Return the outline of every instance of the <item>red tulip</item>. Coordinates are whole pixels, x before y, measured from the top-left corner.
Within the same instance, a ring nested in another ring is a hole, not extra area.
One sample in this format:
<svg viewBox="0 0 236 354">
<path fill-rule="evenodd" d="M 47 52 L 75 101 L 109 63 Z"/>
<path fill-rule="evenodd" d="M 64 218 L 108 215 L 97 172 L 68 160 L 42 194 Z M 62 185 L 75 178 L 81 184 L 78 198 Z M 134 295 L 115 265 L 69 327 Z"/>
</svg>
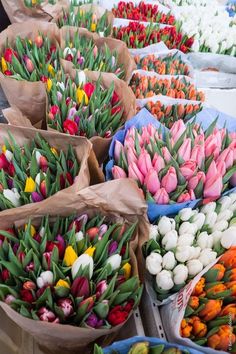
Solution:
<svg viewBox="0 0 236 354">
<path fill-rule="evenodd" d="M 88 235 L 90 240 L 92 240 L 97 236 L 99 232 L 99 228 L 97 227 L 93 227 L 91 228 L 86 231 L 87 236 Z"/>
<path fill-rule="evenodd" d="M 86 94 L 88 97 L 89 98 L 91 97 L 95 89 L 95 85 L 89 82 L 85 84 L 84 85 L 83 89 Z"/>
<path fill-rule="evenodd" d="M 7 62 L 12 63 L 12 56 L 15 55 L 13 56 L 17 57 L 17 53 L 12 49 L 11 48 L 7 48 L 4 53 L 4 58 Z"/>
<path fill-rule="evenodd" d="M 26 302 L 31 303 L 35 300 L 31 290 L 27 290 L 23 289 L 20 292 L 20 296 L 22 300 Z"/>
<path fill-rule="evenodd" d="M 35 290 L 36 288 L 36 284 L 32 281 L 26 281 L 23 285 L 23 289 L 28 290 Z"/>
<path fill-rule="evenodd" d="M 114 106 L 117 104 L 118 104 L 119 100 L 120 100 L 119 97 L 115 91 L 114 91 L 111 102 L 113 107 Z"/>
<path fill-rule="evenodd" d="M 12 76 L 13 75 L 12 71 L 8 70 L 7 69 L 4 73 L 4 75 L 8 76 Z"/>
<path fill-rule="evenodd" d="M 73 183 L 73 178 L 69 172 L 66 173 L 66 178 L 70 185 L 74 184 Z"/>
<path fill-rule="evenodd" d="M 9 162 L 4 154 L 2 154 L 4 153 L 0 154 L 0 169 L 3 169 L 5 171 L 7 170 L 9 166 Z"/>
<path fill-rule="evenodd" d="M 27 57 L 25 59 L 25 64 L 27 69 L 29 73 L 32 73 L 33 72 L 35 68 L 33 63 L 32 60 Z"/>
<path fill-rule="evenodd" d="M 37 47 L 40 48 L 42 47 L 43 43 L 43 37 L 40 35 L 38 35 L 35 39 L 35 41 L 34 41 Z"/>
<path fill-rule="evenodd" d="M 96 295 L 98 299 L 106 290 L 108 286 L 107 283 L 107 281 L 106 280 L 103 280 L 99 282 L 96 286 Z"/>
<path fill-rule="evenodd" d="M 48 197 L 47 196 L 46 183 L 45 179 L 44 181 L 41 182 L 40 187 L 40 191 L 44 198 Z"/>
<path fill-rule="evenodd" d="M 69 133 L 71 135 L 76 135 L 78 132 L 78 127 L 76 123 L 77 122 L 71 121 L 73 120 L 66 119 L 63 123 L 63 128 L 65 133 Z"/>
<path fill-rule="evenodd" d="M 40 78 L 40 81 L 44 82 L 42 83 L 47 83 L 48 77 L 44 75 L 43 74 Z"/>
<path fill-rule="evenodd" d="M 9 162 L 8 171 L 9 174 L 12 178 L 15 174 L 15 168 L 13 163 L 11 162 L 10 164 Z"/>
<path fill-rule="evenodd" d="M 76 298 L 77 297 L 82 297 L 86 298 L 89 296 L 90 292 L 89 286 L 89 282 L 87 278 L 83 276 L 76 278 L 73 282 L 71 287 L 71 291 L 72 295 Z"/>
<path fill-rule="evenodd" d="M 50 269 L 51 265 L 51 260 L 52 252 L 44 252 L 43 254 L 43 258 L 44 258 L 47 264 L 48 268 L 48 271 Z"/>
<path fill-rule="evenodd" d="M 39 309 L 37 313 L 38 316 L 41 321 L 49 322 L 54 323 L 59 323 L 59 320 L 53 312 L 49 310 L 45 307 L 43 307 Z"/>
<path fill-rule="evenodd" d="M 57 105 L 53 105 L 52 107 L 51 105 L 50 112 L 50 113 L 54 114 L 52 115 L 54 116 L 60 112 L 60 110 L 58 106 Z"/>
<path fill-rule="evenodd" d="M 111 110 L 111 113 L 112 115 L 117 114 L 121 111 L 121 106 L 115 106 L 117 107 L 113 107 Z"/>
<path fill-rule="evenodd" d="M 9 270 L 5 269 L 3 269 L 3 271 L 1 273 L 1 277 L 3 282 L 5 282 L 10 278 L 10 274 Z"/>
<path fill-rule="evenodd" d="M 40 156 L 39 160 L 39 164 L 40 170 L 41 168 L 43 172 L 46 172 L 48 167 L 48 161 L 46 157 L 44 156 Z"/>
</svg>

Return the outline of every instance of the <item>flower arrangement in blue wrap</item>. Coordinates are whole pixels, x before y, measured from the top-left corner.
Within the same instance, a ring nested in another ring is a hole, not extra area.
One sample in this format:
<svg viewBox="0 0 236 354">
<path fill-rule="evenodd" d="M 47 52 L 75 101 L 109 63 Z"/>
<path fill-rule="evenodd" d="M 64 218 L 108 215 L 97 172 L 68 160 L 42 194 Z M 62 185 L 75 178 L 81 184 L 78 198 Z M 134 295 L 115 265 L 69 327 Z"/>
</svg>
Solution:
<svg viewBox="0 0 236 354">
<path fill-rule="evenodd" d="M 175 214 L 183 208 L 196 206 L 199 201 L 209 202 L 218 198 L 224 193 L 236 186 L 236 122 L 231 118 L 211 109 L 205 109 L 186 125 L 181 119 L 174 123 L 170 131 L 153 118 L 153 116 L 144 108 L 134 117 L 126 123 L 125 127 L 114 136 L 109 152 L 110 160 L 106 167 L 106 179 L 131 178 L 136 180 L 148 203 L 148 216 L 151 221 L 156 220 L 158 216 Z M 227 129 L 225 124 L 227 118 Z"/>
<path fill-rule="evenodd" d="M 158 338 L 140 336 L 136 336 L 131 338 L 117 342 L 116 342 L 109 346 L 103 349 L 95 345 L 94 354 L 110 354 L 114 353 L 121 354 L 141 354 L 139 353 L 148 354 L 179 354 L 183 353 L 188 354 L 197 354 L 201 352 L 185 346 L 174 344 L 168 343 L 165 341 Z"/>
<path fill-rule="evenodd" d="M 236 0 L 229 0 L 226 5 L 226 10 L 229 14 L 230 17 L 234 17 L 236 14 Z"/>
</svg>

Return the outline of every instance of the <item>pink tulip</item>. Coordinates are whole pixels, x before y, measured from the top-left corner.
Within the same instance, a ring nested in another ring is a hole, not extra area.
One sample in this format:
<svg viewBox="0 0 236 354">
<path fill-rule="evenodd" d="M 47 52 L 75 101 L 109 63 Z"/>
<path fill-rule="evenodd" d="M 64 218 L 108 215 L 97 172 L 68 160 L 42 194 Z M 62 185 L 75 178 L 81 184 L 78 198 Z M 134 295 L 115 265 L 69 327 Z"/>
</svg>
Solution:
<svg viewBox="0 0 236 354">
<path fill-rule="evenodd" d="M 150 123 L 147 127 L 147 130 L 151 138 L 156 138 L 154 137 L 159 138 L 160 138 L 158 134 L 158 132 L 156 128 L 151 124 Z"/>
<path fill-rule="evenodd" d="M 70 109 L 68 113 L 68 117 L 66 118 L 71 119 L 72 119 L 77 112 L 76 108 L 74 107 L 70 108 Z"/>
<path fill-rule="evenodd" d="M 220 148 L 222 144 L 222 138 L 220 130 L 217 128 L 215 128 L 213 132 L 214 135 L 217 141 L 217 144 Z"/>
<path fill-rule="evenodd" d="M 142 128 L 142 132 L 141 136 L 143 144 L 148 144 L 150 143 L 150 139 L 151 137 L 149 133 L 148 128 L 149 127 L 145 126 Z"/>
<path fill-rule="evenodd" d="M 191 151 L 191 140 L 192 139 L 189 138 L 185 139 L 185 140 L 181 146 L 178 151 L 178 155 L 185 161 L 189 160 L 190 159 Z"/>
<path fill-rule="evenodd" d="M 190 161 L 186 161 L 185 163 L 181 165 L 180 170 L 181 174 L 187 179 L 185 180 L 189 180 L 195 173 L 197 168 L 197 165 L 195 161 L 189 160 Z"/>
<path fill-rule="evenodd" d="M 178 197 L 177 202 L 179 203 L 183 203 L 191 200 L 195 200 L 196 198 L 194 193 L 193 190 L 189 190 L 191 191 L 182 194 Z"/>
<path fill-rule="evenodd" d="M 231 132 L 229 135 L 230 139 L 232 140 L 236 140 L 236 132 Z"/>
<path fill-rule="evenodd" d="M 207 172 L 206 177 L 207 180 L 214 176 L 218 173 L 215 161 L 213 160 L 210 165 Z"/>
<path fill-rule="evenodd" d="M 233 159 L 235 163 L 236 160 L 236 147 L 234 147 L 233 150 Z"/>
<path fill-rule="evenodd" d="M 112 174 L 114 179 L 127 178 L 126 172 L 120 167 L 115 165 L 116 166 L 112 167 Z"/>
<path fill-rule="evenodd" d="M 186 129 L 186 127 L 183 121 L 184 120 L 177 120 L 173 125 L 170 130 L 171 136 L 174 142 L 177 142 L 180 137 L 184 132 Z"/>
<path fill-rule="evenodd" d="M 127 147 L 125 148 L 129 147 L 133 147 L 135 146 L 134 139 L 130 136 L 126 136 L 125 140 L 124 141 L 124 147 Z"/>
<path fill-rule="evenodd" d="M 131 164 L 133 162 L 137 163 L 137 157 L 136 152 L 134 147 L 130 146 L 131 147 L 127 147 L 126 150 L 126 155 L 128 163 L 129 164 Z"/>
<path fill-rule="evenodd" d="M 160 184 L 157 173 L 153 168 L 149 170 L 145 178 L 144 183 L 146 185 L 147 189 L 150 193 L 155 194 L 160 188 Z"/>
<path fill-rule="evenodd" d="M 156 152 L 153 157 L 152 163 L 154 170 L 158 173 L 165 167 L 165 163 L 163 158 L 159 155 Z"/>
<path fill-rule="evenodd" d="M 204 146 L 202 145 L 195 145 L 192 150 L 191 154 L 190 159 L 191 160 L 196 162 L 199 168 L 203 167 L 202 166 L 202 164 L 205 158 Z"/>
<path fill-rule="evenodd" d="M 148 172 L 152 167 L 151 157 L 150 156 L 148 152 L 144 149 L 142 149 L 139 157 L 138 158 L 138 162 L 137 164 L 139 169 L 142 173 L 145 177 L 146 176 Z"/>
<path fill-rule="evenodd" d="M 124 152 L 124 148 L 120 141 L 116 140 L 115 143 L 114 153 L 115 161 L 118 162 L 120 158 L 122 152 Z"/>
<path fill-rule="evenodd" d="M 220 197 L 222 190 L 223 187 L 222 176 L 218 173 L 212 177 L 211 178 L 206 180 L 204 188 L 204 198 L 209 198 L 216 199 Z"/>
<path fill-rule="evenodd" d="M 225 162 L 220 160 L 220 162 L 219 160 L 216 164 L 217 172 L 223 177 L 226 173 L 226 167 Z"/>
<path fill-rule="evenodd" d="M 188 182 L 188 189 L 195 190 L 195 189 L 201 181 L 204 185 L 206 177 L 204 173 L 205 172 L 199 171 L 196 175 L 190 178 Z"/>
<path fill-rule="evenodd" d="M 230 182 L 231 186 L 235 187 L 236 185 L 236 174 L 235 172 L 231 178 L 230 177 Z"/>
<path fill-rule="evenodd" d="M 178 182 L 175 168 L 171 166 L 164 177 L 162 178 L 161 185 L 165 189 L 167 193 L 170 193 L 176 190 Z"/>
<path fill-rule="evenodd" d="M 205 153 L 206 157 L 213 155 L 215 159 L 216 158 L 219 156 L 221 146 L 218 145 L 218 143 L 217 138 L 213 135 L 211 135 L 206 139 L 205 144 Z"/>
<path fill-rule="evenodd" d="M 169 200 L 169 196 L 166 190 L 164 189 L 166 188 L 160 188 L 154 196 L 154 198 L 157 204 L 168 204 L 170 199 Z"/>
<path fill-rule="evenodd" d="M 144 177 L 142 173 L 139 169 L 137 165 L 134 162 L 130 164 L 128 168 L 128 177 L 131 178 L 132 178 L 138 181 L 143 185 L 144 181 Z"/>
<path fill-rule="evenodd" d="M 227 149 L 226 147 L 226 149 L 222 151 L 217 160 L 218 161 L 224 161 L 226 166 L 226 169 L 228 169 L 232 167 L 233 166 L 234 158 L 234 153 L 232 149 L 228 147 Z"/>
<path fill-rule="evenodd" d="M 167 147 L 163 147 L 162 150 L 163 157 L 165 161 L 165 162 L 169 163 L 167 162 L 171 161 L 171 155 Z"/>
<path fill-rule="evenodd" d="M 198 145 L 204 145 L 205 140 L 205 136 L 203 132 L 202 134 L 197 135 L 194 140 L 194 144 L 195 146 Z"/>
</svg>

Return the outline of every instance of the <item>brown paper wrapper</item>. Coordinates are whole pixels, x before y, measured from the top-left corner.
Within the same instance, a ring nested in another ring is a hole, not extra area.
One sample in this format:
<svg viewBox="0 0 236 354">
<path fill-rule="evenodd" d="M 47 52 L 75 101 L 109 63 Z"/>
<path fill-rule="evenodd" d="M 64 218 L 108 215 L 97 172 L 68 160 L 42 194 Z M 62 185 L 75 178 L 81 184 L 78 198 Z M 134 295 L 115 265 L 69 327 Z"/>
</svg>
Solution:
<svg viewBox="0 0 236 354">
<path fill-rule="evenodd" d="M 87 4 L 76 7 L 75 6 L 75 11 L 77 14 L 77 11 L 82 10 L 85 12 L 91 11 L 91 9 L 93 13 L 96 14 L 98 20 L 105 14 L 103 13 L 107 13 L 107 21 L 111 28 L 110 31 L 109 35 L 113 34 L 112 33 L 112 28 L 114 17 L 113 13 L 100 6 L 92 4 Z M 58 23 L 56 22 L 63 16 L 63 12 L 61 10 L 61 12 L 57 14 L 57 16 L 52 19 L 52 22 Z M 67 12 L 69 11 L 70 7 L 69 3 L 68 5 L 63 7 L 63 9 Z"/>
<path fill-rule="evenodd" d="M 41 217 L 49 213 L 52 217 L 58 215 L 67 216 L 75 212 L 79 214 L 86 212 L 91 217 L 98 214 L 107 216 L 113 221 L 133 223 L 138 220 L 137 234 L 131 245 L 131 256 L 133 275 L 137 274 L 137 263 L 134 252 L 138 242 L 139 232 L 139 225 L 145 223 L 146 204 L 139 191 L 135 182 L 127 179 L 108 182 L 100 185 L 87 188 L 72 196 L 64 192 L 64 202 L 62 198 L 57 198 L 57 202 L 48 200 L 42 203 L 37 210 L 27 215 L 21 215 L 15 214 L 15 217 L 12 216 L 7 219 L 0 216 L 0 228 L 10 227 L 14 224 L 18 226 L 24 225 L 30 216 L 33 223 L 37 223 Z M 13 310 L 7 305 L 1 302 L 0 306 L 8 317 L 12 321 L 29 334 L 33 336 L 43 353 L 48 354 L 68 354 L 89 353 L 92 348 L 91 344 L 95 341 L 102 344 L 108 344 L 118 332 L 123 324 L 115 327 L 109 330 L 81 328 L 75 327 L 68 325 L 58 325 L 32 320 L 25 318 Z M 24 354 L 32 354 L 32 352 L 24 351 Z"/>
<path fill-rule="evenodd" d="M 46 94 L 45 85 L 41 82 L 19 81 L 10 77 L 5 76 L 1 71 L 0 73 L 0 83 L 10 105 L 13 105 L 20 109 L 23 115 L 31 117 L 31 121 L 34 126 L 38 128 L 42 128 L 42 123 L 45 119 Z M 40 32 L 47 36 L 52 40 L 59 43 L 59 31 L 56 24 L 44 22 L 36 22 L 31 20 L 31 21 L 24 23 L 10 25 L 7 29 L 0 33 L 0 53 L 3 53 L 7 38 L 10 45 L 14 45 L 16 36 L 19 36 L 23 38 L 27 37 L 33 40 L 38 34 Z"/>
<path fill-rule="evenodd" d="M 119 40 L 110 37 L 106 38 L 99 38 L 99 36 L 84 29 L 79 29 L 79 34 L 86 37 L 90 39 L 94 39 L 94 42 L 97 46 L 99 51 L 106 44 L 111 51 L 117 53 L 118 64 L 123 66 L 125 73 L 125 77 L 124 79 L 128 84 L 131 78 L 132 73 L 137 67 L 134 60 L 129 51 L 125 43 Z M 64 49 L 66 45 L 66 38 L 68 31 L 72 38 L 78 32 L 77 28 L 69 26 L 65 26 L 60 29 L 60 44 L 62 49 Z M 73 69 L 73 63 L 69 62 L 69 63 Z"/>
</svg>

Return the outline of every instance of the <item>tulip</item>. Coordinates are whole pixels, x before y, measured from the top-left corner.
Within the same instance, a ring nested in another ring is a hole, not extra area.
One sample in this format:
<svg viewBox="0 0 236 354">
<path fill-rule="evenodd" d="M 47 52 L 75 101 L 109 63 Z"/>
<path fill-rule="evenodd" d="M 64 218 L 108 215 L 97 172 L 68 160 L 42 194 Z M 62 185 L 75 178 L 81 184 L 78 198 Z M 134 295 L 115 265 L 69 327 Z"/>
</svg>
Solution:
<svg viewBox="0 0 236 354">
<path fill-rule="evenodd" d="M 155 252 L 152 252 L 148 257 L 147 255 L 146 262 L 146 268 L 150 274 L 155 275 L 157 275 L 160 271 L 161 273 L 162 267 L 162 256 L 159 254 Z"/>
<path fill-rule="evenodd" d="M 77 112 L 76 108 L 74 107 L 70 108 L 70 109 L 67 115 L 67 119 L 71 120 L 72 122 L 73 120 L 73 118 Z"/>
<path fill-rule="evenodd" d="M 198 320 L 193 321 L 193 329 L 192 333 L 196 338 L 200 338 L 204 337 L 207 333 L 207 325 L 204 323 L 199 320 L 201 319 L 196 319 Z"/>
<path fill-rule="evenodd" d="M 95 89 L 95 85 L 89 82 L 90 83 L 85 83 L 83 87 L 84 91 L 88 98 L 90 98 L 92 95 Z"/>
<path fill-rule="evenodd" d="M 182 134 L 186 131 L 186 127 L 183 121 L 184 120 L 177 120 L 172 126 L 170 130 L 171 136 L 174 142 L 175 143 L 176 143 Z"/>
<path fill-rule="evenodd" d="M 195 161 L 190 160 L 188 161 L 187 161 L 181 165 L 180 170 L 181 174 L 185 177 L 186 180 L 190 180 L 193 175 L 195 174 L 197 167 L 197 165 Z"/>
<path fill-rule="evenodd" d="M 137 165 L 135 163 L 131 163 L 128 167 L 128 177 L 136 180 L 141 183 L 141 186 L 144 182 L 144 177 L 142 173 L 139 169 Z"/>
<path fill-rule="evenodd" d="M 1 278 L 4 283 L 9 279 L 10 279 L 10 274 L 9 270 L 5 269 L 3 269 L 1 273 Z"/>
<path fill-rule="evenodd" d="M 174 219 L 169 218 L 169 217 L 164 216 L 162 217 L 161 217 L 158 223 L 158 229 L 161 235 L 165 235 L 168 232 L 175 229 L 175 223 Z"/>
<path fill-rule="evenodd" d="M 144 149 L 143 149 L 140 154 L 138 158 L 138 162 L 137 165 L 139 169 L 144 176 L 146 176 L 149 171 L 152 167 L 151 157 L 150 156 L 148 152 Z"/>
<path fill-rule="evenodd" d="M 202 249 L 208 248 L 212 248 L 213 244 L 213 239 L 212 235 L 208 235 L 207 232 L 202 232 L 198 235 L 197 240 L 197 245 Z"/>
<path fill-rule="evenodd" d="M 10 151 L 9 150 L 5 150 L 4 153 L 9 163 L 10 162 L 11 162 L 13 158 L 13 153 Z"/>
<path fill-rule="evenodd" d="M 175 267 L 177 262 L 176 261 L 175 256 L 173 252 L 170 251 L 168 252 L 163 256 L 162 263 L 162 267 L 167 270 L 171 270 Z"/>
<path fill-rule="evenodd" d="M 218 198 L 221 194 L 223 187 L 222 177 L 219 173 L 215 173 L 217 174 L 215 175 L 210 178 L 206 180 L 204 188 L 204 198 L 214 198 L 214 199 Z"/>
<path fill-rule="evenodd" d="M 87 249 L 85 249 L 87 250 L 83 253 L 89 255 L 91 257 L 93 257 L 93 255 L 96 249 L 96 248 L 91 246 Z"/>
<path fill-rule="evenodd" d="M 191 189 L 190 191 L 182 194 L 178 197 L 177 202 L 180 203 L 184 203 L 191 200 L 195 200 L 196 198 L 193 191 Z"/>
<path fill-rule="evenodd" d="M 86 224 L 88 220 L 88 215 L 86 214 L 82 214 L 82 215 L 78 217 L 70 224 L 69 229 L 70 230 L 74 228 L 75 228 L 75 232 L 79 232 L 84 225 L 86 225 Z"/>
<path fill-rule="evenodd" d="M 121 269 L 123 270 L 125 279 L 128 280 L 130 278 L 131 274 L 131 268 L 132 270 L 131 264 L 127 262 L 128 263 L 125 263 Z"/>
<path fill-rule="evenodd" d="M 21 204 L 20 200 L 20 196 L 16 188 L 11 189 L 13 190 L 8 189 L 4 189 L 3 192 L 4 197 L 10 201 L 13 205 L 15 207 L 19 207 Z"/>
<path fill-rule="evenodd" d="M 213 160 L 210 165 L 207 172 L 206 176 L 206 180 L 208 180 L 213 177 L 218 173 L 215 161 Z"/>
<path fill-rule="evenodd" d="M 154 170 L 158 173 L 165 167 L 165 163 L 163 158 L 159 155 L 156 152 L 153 157 L 152 163 Z"/>
<path fill-rule="evenodd" d="M 27 57 L 23 60 L 25 61 L 26 68 L 30 74 L 31 73 L 35 70 L 35 69 L 34 65 L 32 61 L 32 60 Z"/>
<path fill-rule="evenodd" d="M 67 246 L 66 250 L 65 251 L 63 262 L 67 267 L 68 267 L 72 266 L 77 259 L 78 258 L 77 254 L 73 248 L 72 246 Z"/>
<path fill-rule="evenodd" d="M 4 54 L 4 58 L 6 62 L 11 63 L 12 63 L 12 58 L 13 56 L 17 57 L 17 53 L 12 49 L 10 48 L 6 48 Z M 3 71 L 4 73 L 4 70 Z"/>
<path fill-rule="evenodd" d="M 57 281 L 55 288 L 61 287 L 65 288 L 70 289 L 70 286 L 68 282 L 62 279 L 61 279 Z"/>
<path fill-rule="evenodd" d="M 192 322 L 191 324 L 189 320 L 189 322 L 185 319 L 184 318 L 181 322 L 181 326 L 180 331 L 181 337 L 188 338 L 191 336 L 192 328 L 193 330 L 192 326 Z"/>
<path fill-rule="evenodd" d="M 193 309 L 196 310 L 199 306 L 199 297 L 195 296 L 191 296 L 189 299 L 188 305 Z"/>
<path fill-rule="evenodd" d="M 177 245 L 178 239 L 178 235 L 176 230 L 172 230 L 168 232 L 167 232 L 163 238 L 162 239 L 162 245 L 165 249 L 167 251 L 174 249 Z"/>
<path fill-rule="evenodd" d="M 172 157 L 168 149 L 166 148 L 168 147 L 163 147 L 162 150 L 163 157 L 166 163 L 170 162 L 171 161 Z"/>
<path fill-rule="evenodd" d="M 59 299 L 57 303 L 57 305 L 63 313 L 65 318 L 67 318 L 71 316 L 74 312 L 72 300 L 68 298 L 63 298 L 65 299 Z"/>
<path fill-rule="evenodd" d="M 121 167 L 117 166 L 113 166 L 112 169 L 112 174 L 114 179 L 127 178 L 127 174 L 126 173 Z"/>
<path fill-rule="evenodd" d="M 206 140 L 205 143 L 205 153 L 206 157 L 208 157 L 212 155 L 216 158 L 220 155 L 219 154 L 221 147 L 218 142 L 216 137 L 213 135 L 209 135 Z"/>
<path fill-rule="evenodd" d="M 191 246 L 193 243 L 195 239 L 194 235 L 190 234 L 183 234 L 179 236 L 178 239 L 177 245 L 180 246 Z"/>
<path fill-rule="evenodd" d="M 160 183 L 159 181 L 157 172 L 152 168 L 151 168 L 146 175 L 144 182 L 144 185 L 145 183 L 147 189 L 150 193 L 155 194 L 160 188 Z"/>
<path fill-rule="evenodd" d="M 81 104 L 83 101 L 86 106 L 87 106 L 89 101 L 88 97 L 84 90 L 83 90 L 79 88 L 78 88 L 76 92 L 76 99 L 78 104 Z"/>
<path fill-rule="evenodd" d="M 90 240 L 94 240 L 99 234 L 99 228 L 97 227 L 93 227 L 89 229 L 86 231 L 86 233 L 89 237 Z"/>
<path fill-rule="evenodd" d="M 213 249 L 207 248 L 203 250 L 202 250 L 200 255 L 199 260 L 203 265 L 204 267 L 206 266 L 215 260 L 217 256 L 217 253 L 213 251 L 211 250 Z"/>
<path fill-rule="evenodd" d="M 179 285 L 184 284 L 186 281 L 188 277 L 188 268 L 184 265 L 182 264 L 178 264 L 173 270 L 173 276 L 174 284 Z"/>
<path fill-rule="evenodd" d="M 232 321 L 235 321 L 236 317 L 236 304 L 230 304 L 222 308 L 222 311 L 221 311 L 219 316 L 231 316 Z"/>
<path fill-rule="evenodd" d="M 4 302 L 9 305 L 10 305 L 17 299 L 12 295 L 8 294 L 5 298 Z"/>
<path fill-rule="evenodd" d="M 176 190 L 178 182 L 176 172 L 174 167 L 170 167 L 165 176 L 162 178 L 161 183 L 162 188 L 164 188 L 168 194 Z"/>
<path fill-rule="evenodd" d="M 33 202 L 39 202 L 43 200 L 44 200 L 44 199 L 41 194 L 38 193 L 38 192 L 34 192 L 31 194 L 31 198 Z"/>
<path fill-rule="evenodd" d="M 191 139 L 189 138 L 187 138 L 180 147 L 178 151 L 178 156 L 185 162 L 189 160 L 190 160 L 191 150 Z"/>
<path fill-rule="evenodd" d="M 81 267 L 82 270 L 86 267 L 90 268 L 89 269 L 89 276 L 91 280 L 93 274 L 94 262 L 92 257 L 87 254 L 83 254 L 79 256 L 73 264 L 71 270 L 73 279 L 75 279 L 77 274 Z"/>
<path fill-rule="evenodd" d="M 172 272 L 171 272 L 167 270 L 163 270 L 157 274 L 156 277 L 156 281 L 157 285 L 160 290 L 167 291 L 173 288 L 174 284 L 172 277 Z"/>
<path fill-rule="evenodd" d="M 160 188 L 154 196 L 154 198 L 157 204 L 168 204 L 170 199 L 169 200 L 169 196 L 166 190 L 164 189 L 166 188 Z"/>
<path fill-rule="evenodd" d="M 0 169 L 3 169 L 5 171 L 7 170 L 9 166 L 9 162 L 5 154 L 3 153 L 1 154 L 0 155 Z"/>
<path fill-rule="evenodd" d="M 230 227 L 222 233 L 220 241 L 222 246 L 226 249 L 228 249 L 232 247 L 236 246 L 236 226 L 232 226 Z"/>
<path fill-rule="evenodd" d="M 48 270 L 48 271 L 41 272 L 40 276 L 37 279 L 37 286 L 40 288 L 42 288 L 46 286 L 54 284 L 53 283 L 53 274 L 52 272 Z"/>
<path fill-rule="evenodd" d="M 118 162 L 122 153 L 124 153 L 124 146 L 119 142 L 121 141 L 116 140 L 115 142 L 114 153 L 114 157 L 116 162 Z"/>
<path fill-rule="evenodd" d="M 100 328 L 103 324 L 103 320 L 99 319 L 98 318 L 95 314 L 91 313 L 86 320 L 87 321 L 85 321 L 88 326 L 94 328 Z"/>
<path fill-rule="evenodd" d="M 103 280 L 99 282 L 96 286 L 96 295 L 98 299 L 107 289 L 108 285 L 106 280 Z"/>
<path fill-rule="evenodd" d="M 33 303 L 35 299 L 34 295 L 31 290 L 27 290 L 23 289 L 24 290 L 20 290 L 20 294 L 21 300 L 30 303 L 28 304 L 32 304 L 32 301 Z"/>
<path fill-rule="evenodd" d="M 79 308 L 80 308 L 85 305 L 87 305 L 86 310 L 88 312 L 90 312 L 92 309 L 94 305 L 94 297 L 90 296 L 92 297 L 89 297 L 85 299 L 81 302 L 79 304 Z"/>
<path fill-rule="evenodd" d="M 59 323 L 59 320 L 53 312 L 49 310 L 45 307 L 41 307 L 38 311 L 37 314 L 40 320 L 41 321 L 53 323 Z"/>
<path fill-rule="evenodd" d="M 40 48 L 42 47 L 43 43 L 43 37 L 40 35 L 36 36 L 36 37 L 34 41 L 37 47 Z"/>
<path fill-rule="evenodd" d="M 157 240 L 157 239 L 159 235 L 158 231 L 158 227 L 159 226 L 155 225 L 150 224 L 149 231 L 150 229 L 149 234 L 149 239 L 152 239 Z"/>
<path fill-rule="evenodd" d="M 236 342 L 236 337 L 234 333 L 233 332 L 233 327 L 229 325 L 224 325 L 220 326 L 217 332 L 207 338 L 207 345 L 211 348 L 216 349 L 214 350 L 228 352 L 230 347 Z"/>
<path fill-rule="evenodd" d="M 118 243 L 117 241 L 113 241 L 109 244 L 108 249 L 108 254 L 109 256 L 116 252 L 116 251 L 118 247 Z"/>
<path fill-rule="evenodd" d="M 179 230 L 179 235 L 185 234 L 187 234 L 185 233 L 194 235 L 197 231 L 197 229 L 196 225 L 193 224 L 189 222 L 184 222 L 180 225 Z"/>
<path fill-rule="evenodd" d="M 71 135 L 76 135 L 78 132 L 78 125 L 73 120 L 67 119 L 63 122 L 63 128 L 65 133 L 69 133 Z"/>
<path fill-rule="evenodd" d="M 182 263 L 184 263 L 189 260 L 190 260 L 191 256 L 191 247 L 189 246 L 177 246 L 175 254 L 175 256 L 177 260 L 178 261 Z"/>
<path fill-rule="evenodd" d="M 217 295 L 221 293 L 222 293 L 227 290 L 227 288 L 224 284 L 220 283 L 219 284 L 213 285 L 212 286 L 207 288 L 206 293 L 207 297 L 212 298 L 212 295 L 214 298 L 216 294 Z"/>
<path fill-rule="evenodd" d="M 120 255 L 118 254 L 113 254 L 115 255 L 111 255 L 106 261 L 106 264 L 111 266 L 112 270 L 114 271 L 119 269 L 120 268 L 122 259 Z"/>
<path fill-rule="evenodd" d="M 192 219 L 192 222 L 195 226 L 196 224 L 197 229 L 200 230 L 201 230 L 204 224 L 206 216 L 202 213 L 200 212 L 196 214 L 195 214 Z"/>
<path fill-rule="evenodd" d="M 224 161 L 225 163 L 226 169 L 228 169 L 232 167 L 234 162 L 234 155 L 233 150 L 229 147 L 227 148 L 226 149 L 222 151 L 217 160 L 217 161 L 221 162 L 219 161 Z"/>
<path fill-rule="evenodd" d="M 217 300 L 211 299 L 210 299 L 205 305 L 204 309 L 199 312 L 199 317 L 204 321 L 210 321 L 217 317 L 221 311 L 222 304 L 222 300 L 220 299 L 215 299 Z"/>
<path fill-rule="evenodd" d="M 36 288 L 36 284 L 32 281 L 26 281 L 23 285 L 23 289 L 28 290 L 35 290 Z"/>
<path fill-rule="evenodd" d="M 199 171 L 196 175 L 191 177 L 188 182 L 188 188 L 194 190 L 195 190 L 195 189 L 201 181 L 204 185 L 206 178 L 206 177 L 204 173 L 205 172 Z"/>
<path fill-rule="evenodd" d="M 126 156 L 128 164 L 129 166 L 132 162 L 133 163 L 137 164 L 137 158 L 135 150 L 133 146 L 127 146 L 126 149 Z"/>
</svg>

